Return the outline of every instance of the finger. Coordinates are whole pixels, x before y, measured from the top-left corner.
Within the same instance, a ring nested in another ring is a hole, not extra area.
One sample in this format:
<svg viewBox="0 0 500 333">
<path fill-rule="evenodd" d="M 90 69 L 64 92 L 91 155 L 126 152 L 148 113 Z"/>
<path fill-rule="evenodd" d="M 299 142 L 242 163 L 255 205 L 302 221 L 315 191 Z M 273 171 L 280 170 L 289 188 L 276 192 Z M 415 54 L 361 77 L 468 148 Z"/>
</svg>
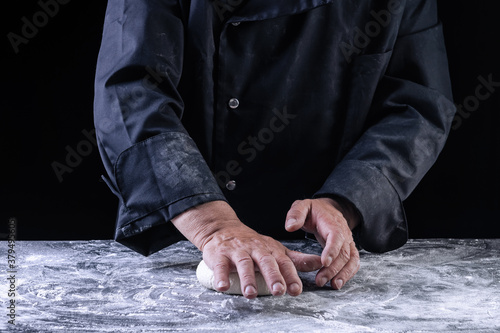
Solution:
<svg viewBox="0 0 500 333">
<path fill-rule="evenodd" d="M 293 296 L 297 296 L 301 294 L 303 286 L 300 278 L 297 273 L 297 271 L 292 260 L 287 256 L 285 255 L 277 259 L 278 264 L 281 273 L 285 281 L 286 285 L 286 290 L 289 295 Z"/>
<path fill-rule="evenodd" d="M 229 258 L 225 257 L 220 257 L 216 263 L 213 267 L 214 277 L 214 288 L 219 291 L 223 292 L 228 290 L 230 286 L 229 276 L 230 270 L 230 262 Z"/>
<path fill-rule="evenodd" d="M 323 266 L 321 261 L 321 257 L 317 255 L 309 254 L 305 254 L 297 251 L 293 251 L 289 250 L 287 254 L 292 261 L 297 271 L 304 272 L 309 272 L 319 270 Z"/>
<path fill-rule="evenodd" d="M 283 295 L 286 291 L 286 287 L 285 280 L 281 273 L 280 268 L 277 262 L 275 257 L 270 253 L 266 253 L 259 251 L 257 251 L 253 254 L 253 258 L 266 282 L 268 288 L 274 296 Z"/>
<path fill-rule="evenodd" d="M 293 232 L 298 230 L 303 227 L 306 221 L 308 215 L 310 211 L 310 200 L 296 200 L 292 205 L 286 216 L 285 229 L 289 232 Z"/>
<path fill-rule="evenodd" d="M 322 268 L 318 273 L 316 277 L 316 282 L 318 286 L 323 286 L 329 281 L 339 274 L 339 273 L 346 265 L 349 261 L 351 257 L 351 249 L 349 243 L 344 243 L 338 255 L 329 266 Z"/>
<path fill-rule="evenodd" d="M 255 268 L 253 260 L 250 256 L 246 255 L 236 255 L 233 261 L 235 263 L 240 280 L 242 294 L 248 299 L 255 298 L 258 294 L 257 286 L 255 276 Z"/>
<path fill-rule="evenodd" d="M 330 231 L 326 237 L 326 241 L 323 246 L 324 248 L 321 255 L 321 261 L 324 267 L 328 267 L 332 264 L 334 260 L 338 257 L 342 248 L 346 242 L 346 240 L 343 233 L 340 232 Z"/>
<path fill-rule="evenodd" d="M 344 286 L 346 282 L 350 280 L 359 270 L 360 266 L 360 259 L 358 250 L 357 250 L 354 242 L 350 243 L 351 250 L 350 259 L 348 262 L 341 270 L 331 281 L 332 288 L 339 290 Z"/>
</svg>

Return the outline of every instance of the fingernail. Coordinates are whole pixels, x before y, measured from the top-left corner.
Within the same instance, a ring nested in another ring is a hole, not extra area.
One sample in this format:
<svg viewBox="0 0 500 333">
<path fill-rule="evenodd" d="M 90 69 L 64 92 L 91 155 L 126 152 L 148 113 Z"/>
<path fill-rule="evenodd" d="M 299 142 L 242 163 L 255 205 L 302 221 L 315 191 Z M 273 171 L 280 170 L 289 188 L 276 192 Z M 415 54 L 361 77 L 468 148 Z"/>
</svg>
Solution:
<svg viewBox="0 0 500 333">
<path fill-rule="evenodd" d="M 250 285 L 245 288 L 245 294 L 248 295 L 253 295 L 257 294 L 257 292 L 255 288 L 252 286 Z"/>
<path fill-rule="evenodd" d="M 300 287 L 298 283 L 292 283 L 289 287 L 289 293 L 292 294 L 298 294 L 300 291 Z"/>
<path fill-rule="evenodd" d="M 292 218 L 290 219 L 286 222 L 286 228 L 290 228 L 291 227 L 297 222 L 296 219 Z"/>
<path fill-rule="evenodd" d="M 344 283 L 342 279 L 337 279 L 335 282 L 335 284 L 338 290 L 340 290 L 343 286 Z"/>
<path fill-rule="evenodd" d="M 325 267 L 329 267 L 331 264 L 333 260 L 334 259 L 330 256 L 328 256 L 326 260 Z"/>
<path fill-rule="evenodd" d="M 320 279 L 320 285 L 321 287 L 325 286 L 328 281 L 329 280 L 325 277 L 324 277 Z"/>
<path fill-rule="evenodd" d="M 225 288 L 227 285 L 227 283 L 226 282 L 221 280 L 221 281 L 218 282 L 217 287 L 219 289 Z"/>
<path fill-rule="evenodd" d="M 273 284 L 272 288 L 272 292 L 275 293 L 283 293 L 285 289 L 284 288 L 283 284 L 278 282 L 278 283 Z"/>
</svg>

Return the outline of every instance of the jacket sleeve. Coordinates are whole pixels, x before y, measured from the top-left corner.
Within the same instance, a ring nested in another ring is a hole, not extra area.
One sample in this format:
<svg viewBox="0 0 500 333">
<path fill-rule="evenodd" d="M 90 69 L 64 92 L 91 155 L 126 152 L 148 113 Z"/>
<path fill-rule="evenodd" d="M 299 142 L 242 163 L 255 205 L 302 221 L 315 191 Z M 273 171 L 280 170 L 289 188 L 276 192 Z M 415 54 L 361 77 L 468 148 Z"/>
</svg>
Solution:
<svg viewBox="0 0 500 333">
<path fill-rule="evenodd" d="M 184 41 L 182 18 L 178 0 L 109 0 L 107 9 L 101 48 L 98 58 L 95 87 L 94 118 L 99 149 L 108 177 L 103 178 L 119 200 L 119 206 L 116 224 L 115 240 L 144 255 L 150 254 L 182 238 L 170 221 L 173 217 L 194 206 L 209 201 L 225 199 L 202 155 L 182 125 L 183 102 L 177 88 L 182 73 Z"/>
<path fill-rule="evenodd" d="M 397 39 L 392 50 L 382 56 L 390 57 L 386 71 L 379 80 L 362 134 L 354 142 L 346 154 L 337 165 L 315 197 L 328 196 L 339 197 L 349 201 L 355 206 L 360 214 L 362 222 L 353 232 L 358 246 L 372 252 L 383 252 L 392 250 L 404 245 L 408 238 L 406 217 L 402 203 L 408 196 L 436 160 L 447 138 L 455 110 L 452 100 L 447 61 L 441 26 L 437 17 L 436 1 L 410 1 L 406 2 Z M 381 60 L 369 55 L 362 55 L 366 63 L 357 67 L 359 71 L 370 72 L 370 58 Z M 364 91 L 358 91 L 358 98 L 363 98 Z"/>
</svg>

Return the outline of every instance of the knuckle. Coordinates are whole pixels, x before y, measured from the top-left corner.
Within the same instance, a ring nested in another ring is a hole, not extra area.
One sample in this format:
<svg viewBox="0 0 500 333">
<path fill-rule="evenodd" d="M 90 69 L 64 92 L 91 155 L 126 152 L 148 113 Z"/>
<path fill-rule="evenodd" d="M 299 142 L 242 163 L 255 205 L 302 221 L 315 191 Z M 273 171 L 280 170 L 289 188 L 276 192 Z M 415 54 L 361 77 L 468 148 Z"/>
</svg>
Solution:
<svg viewBox="0 0 500 333">
<path fill-rule="evenodd" d="M 280 267 L 283 266 L 288 266 L 292 265 L 293 267 L 293 262 L 291 258 L 286 255 L 282 255 L 284 256 L 276 256 L 275 259 L 277 263 Z"/>
<path fill-rule="evenodd" d="M 359 261 L 355 262 L 353 262 L 348 265 L 345 266 L 339 274 L 340 275 L 341 273 L 344 278 L 345 276 L 345 280 L 347 280 L 353 277 L 359 270 L 360 266 Z"/>
<path fill-rule="evenodd" d="M 342 271 L 343 272 L 341 272 L 345 280 L 350 278 L 354 275 L 354 271 L 349 267 L 345 267 Z"/>
<path fill-rule="evenodd" d="M 237 263 L 240 264 L 244 265 L 247 264 L 252 264 L 253 266 L 253 261 L 250 257 L 246 256 L 238 258 Z"/>
<path fill-rule="evenodd" d="M 276 240 L 274 238 L 264 235 L 262 235 L 262 239 L 261 242 L 263 246 L 267 246 L 267 247 L 272 245 L 276 243 Z"/>
<path fill-rule="evenodd" d="M 342 261 L 346 262 L 350 260 L 351 258 L 351 254 L 349 249 L 345 247 L 342 247 L 340 251 L 339 256 L 340 257 Z"/>
<path fill-rule="evenodd" d="M 332 214 L 333 219 L 338 223 L 341 223 L 345 221 L 344 215 L 339 211 L 337 210 L 335 210 Z"/>
<path fill-rule="evenodd" d="M 339 239 L 342 244 L 342 250 L 340 251 L 344 250 L 348 251 L 350 250 L 345 248 L 349 248 L 349 246 L 350 245 L 346 244 L 346 237 L 345 233 L 341 232 L 339 232 L 338 235 Z"/>
<path fill-rule="evenodd" d="M 225 270 L 229 270 L 229 265 L 223 262 L 219 262 L 215 264 L 214 269 L 214 270 L 225 271 Z"/>
<path fill-rule="evenodd" d="M 245 273 L 240 275 L 240 280 L 247 281 L 251 281 L 255 279 L 255 275 L 251 273 Z"/>
<path fill-rule="evenodd" d="M 333 265 L 328 269 L 329 274 L 328 275 L 332 277 L 337 276 L 339 274 L 340 270 L 338 267 L 332 267 Z"/>
<path fill-rule="evenodd" d="M 347 266 L 343 269 L 343 273 L 346 277 L 348 279 L 352 278 L 358 271 L 360 266 L 359 267 L 359 263 L 353 263 L 353 265 L 349 265 Z"/>
<path fill-rule="evenodd" d="M 291 207 L 297 208 L 295 207 L 299 206 L 308 206 L 312 204 L 312 203 L 311 199 L 304 199 L 302 200 L 296 200 L 292 203 Z"/>
<path fill-rule="evenodd" d="M 252 252 L 256 249 L 260 249 L 262 247 L 263 239 L 259 238 L 255 238 L 250 240 L 249 245 L 251 246 L 250 251 Z"/>
<path fill-rule="evenodd" d="M 273 263 L 275 260 L 275 258 L 270 254 L 263 254 L 258 257 L 257 258 L 257 262 L 260 264 L 268 265 Z"/>
</svg>

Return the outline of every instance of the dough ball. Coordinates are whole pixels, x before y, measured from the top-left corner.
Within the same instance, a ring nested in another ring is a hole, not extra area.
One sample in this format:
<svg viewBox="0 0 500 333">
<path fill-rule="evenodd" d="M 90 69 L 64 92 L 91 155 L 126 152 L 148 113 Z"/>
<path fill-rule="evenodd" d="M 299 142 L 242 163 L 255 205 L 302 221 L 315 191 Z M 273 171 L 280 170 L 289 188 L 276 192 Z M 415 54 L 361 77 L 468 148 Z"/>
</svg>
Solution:
<svg viewBox="0 0 500 333">
<path fill-rule="evenodd" d="M 209 289 L 217 291 L 214 284 L 214 274 L 212 270 L 202 260 L 199 264 L 197 268 L 196 273 L 198 279 L 201 285 Z M 235 272 L 229 275 L 230 288 L 223 293 L 238 295 L 242 295 L 239 275 Z M 258 296 L 272 295 L 268 288 L 264 279 L 260 272 L 255 272 L 255 274 L 257 285 Z"/>
</svg>

